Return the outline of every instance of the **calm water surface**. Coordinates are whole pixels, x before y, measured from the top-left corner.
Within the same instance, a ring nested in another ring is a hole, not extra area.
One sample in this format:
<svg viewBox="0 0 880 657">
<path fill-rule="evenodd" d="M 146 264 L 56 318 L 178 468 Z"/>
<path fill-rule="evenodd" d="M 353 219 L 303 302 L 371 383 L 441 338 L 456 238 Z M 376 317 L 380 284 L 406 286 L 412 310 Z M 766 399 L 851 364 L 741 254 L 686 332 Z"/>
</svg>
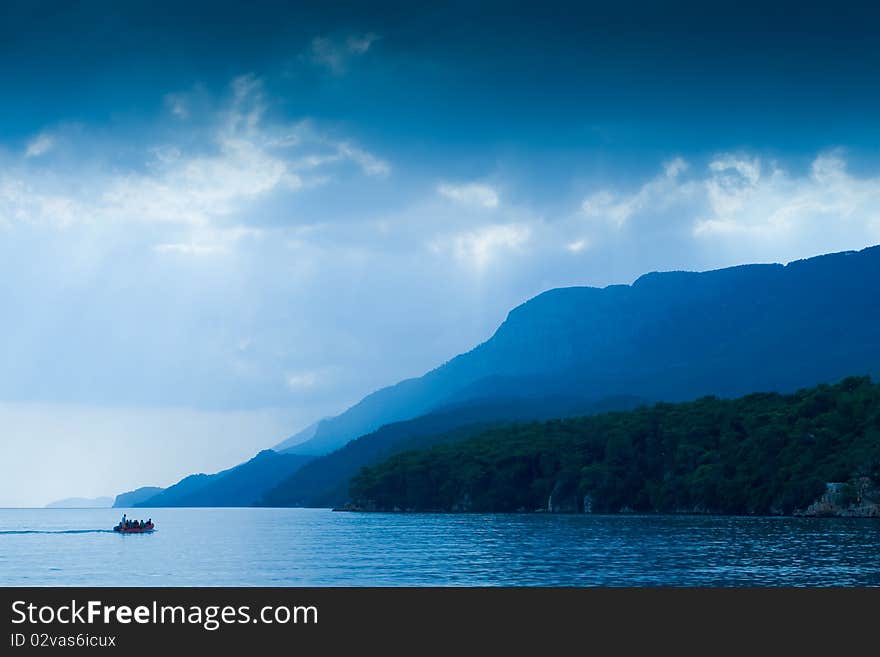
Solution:
<svg viewBox="0 0 880 657">
<path fill-rule="evenodd" d="M 157 532 L 147 535 L 118 535 L 109 530 L 124 510 L 0 509 L 0 586 L 58 585 L 151 586 L 228 585 L 295 586 L 322 585 L 700 585 L 723 586 L 764 585 L 880 585 L 880 520 L 652 516 L 446 515 L 356 514 L 307 509 L 137 509 L 130 514 L 155 519 Z"/>
</svg>

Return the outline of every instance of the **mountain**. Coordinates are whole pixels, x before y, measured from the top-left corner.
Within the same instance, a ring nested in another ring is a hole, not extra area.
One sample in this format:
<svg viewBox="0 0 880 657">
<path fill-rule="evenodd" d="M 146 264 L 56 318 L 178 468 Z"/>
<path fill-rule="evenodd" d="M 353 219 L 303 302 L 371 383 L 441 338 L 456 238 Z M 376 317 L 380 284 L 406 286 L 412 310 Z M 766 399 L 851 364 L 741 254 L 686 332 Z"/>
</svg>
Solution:
<svg viewBox="0 0 880 657">
<path fill-rule="evenodd" d="M 212 475 L 202 474 L 190 475 L 174 485 L 153 496 L 133 505 L 137 507 L 225 507 L 252 506 L 262 497 L 264 493 L 311 459 L 311 457 L 293 454 L 280 454 L 272 450 L 263 450 L 249 461 L 232 468 Z"/>
<path fill-rule="evenodd" d="M 600 402 L 562 397 L 537 397 L 532 398 L 484 399 L 472 402 L 454 404 L 417 418 L 386 425 L 371 433 L 356 439 L 330 454 L 317 458 L 300 468 L 265 495 L 260 504 L 268 506 L 308 506 L 330 507 L 343 505 L 348 499 L 349 481 L 362 467 L 378 463 L 396 452 L 429 446 L 441 442 L 462 439 L 495 424 L 517 420 L 535 420 L 634 408 L 645 402 L 641 399 L 629 397 L 610 398 Z"/>
<path fill-rule="evenodd" d="M 493 427 L 470 439 L 398 454 L 381 464 L 364 469 L 352 482 L 353 509 L 379 510 L 506 512 L 521 511 L 838 515 L 880 517 L 880 386 L 866 377 L 850 377 L 833 386 L 823 385 L 789 395 L 759 393 L 732 400 L 714 397 L 581 418 Z"/>
<path fill-rule="evenodd" d="M 320 422 L 315 422 L 296 434 L 273 446 L 271 449 L 277 452 L 291 451 L 298 446 L 314 437 Z"/>
<path fill-rule="evenodd" d="M 180 501 L 198 492 L 203 487 L 216 480 L 228 471 L 223 472 L 212 475 L 202 473 L 190 475 L 171 486 L 154 495 L 134 504 L 133 507 L 163 507 L 190 506 Z"/>
<path fill-rule="evenodd" d="M 113 508 L 130 508 L 144 501 L 161 493 L 164 489 L 160 487 L 155 487 L 145 486 L 117 495 L 113 504 Z"/>
<path fill-rule="evenodd" d="M 587 405 L 609 398 L 675 402 L 711 395 L 734 397 L 757 390 L 785 392 L 854 374 L 880 374 L 880 306 L 875 299 L 880 280 L 880 246 L 856 252 L 844 252 L 778 265 L 747 265 L 705 272 L 648 273 L 629 285 L 551 289 L 515 308 L 489 340 L 421 377 L 376 391 L 338 416 L 321 421 L 280 444 L 285 454 L 326 456 L 296 475 L 295 469 L 262 489 L 260 504 L 336 504 L 345 496 L 345 480 L 361 467 L 402 449 L 450 439 L 449 431 L 461 438 L 482 423 L 550 417 L 553 399 L 577 400 Z M 212 481 L 208 475 L 193 475 L 154 499 L 178 505 Z M 503 410 L 474 410 L 482 404 Z M 339 449 L 360 436 L 356 446 Z M 387 426 L 412 420 L 414 425 Z"/>
<path fill-rule="evenodd" d="M 386 424 L 411 419 L 449 403 L 490 394 L 523 397 L 560 394 L 591 400 L 626 394 L 652 400 L 681 401 L 709 394 L 731 397 L 757 390 L 784 391 L 839 379 L 851 373 L 880 373 L 880 305 L 875 301 L 880 284 L 880 246 L 856 252 L 844 252 L 782 264 L 741 266 L 705 272 L 648 273 L 629 285 L 551 289 L 512 310 L 494 335 L 487 341 L 421 377 L 376 391 L 342 414 L 319 422 L 312 438 L 297 446 L 297 453 L 326 454 Z"/>
<path fill-rule="evenodd" d="M 51 502 L 44 507 L 47 508 L 110 508 L 113 503 L 113 498 L 109 497 L 88 498 L 74 497 Z"/>
</svg>

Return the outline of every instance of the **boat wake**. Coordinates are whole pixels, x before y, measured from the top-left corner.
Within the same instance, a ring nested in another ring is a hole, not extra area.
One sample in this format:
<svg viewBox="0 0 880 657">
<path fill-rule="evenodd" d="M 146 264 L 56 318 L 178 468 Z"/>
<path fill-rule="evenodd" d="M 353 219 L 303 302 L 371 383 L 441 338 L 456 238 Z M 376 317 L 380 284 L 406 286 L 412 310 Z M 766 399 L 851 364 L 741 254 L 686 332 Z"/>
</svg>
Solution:
<svg viewBox="0 0 880 657">
<path fill-rule="evenodd" d="M 115 533 L 111 530 L 95 529 L 76 529 L 72 530 L 0 530 L 0 535 L 16 535 L 39 534 L 79 534 L 102 533 Z"/>
</svg>

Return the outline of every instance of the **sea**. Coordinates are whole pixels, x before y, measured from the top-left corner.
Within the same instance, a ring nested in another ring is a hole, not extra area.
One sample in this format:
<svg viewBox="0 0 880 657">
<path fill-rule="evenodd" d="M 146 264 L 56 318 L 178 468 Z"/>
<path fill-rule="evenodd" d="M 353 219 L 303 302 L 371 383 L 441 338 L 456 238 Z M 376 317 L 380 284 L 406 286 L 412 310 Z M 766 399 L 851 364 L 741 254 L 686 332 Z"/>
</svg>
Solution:
<svg viewBox="0 0 880 657">
<path fill-rule="evenodd" d="M 264 508 L 156 509 L 0 509 L 0 586 L 680 586 L 880 586 L 880 519 L 695 516 L 500 514 L 477 515 L 361 513 L 335 512 L 328 509 Z M 156 532 L 140 535 L 120 535 L 111 530 L 125 511 L 131 517 L 154 519 Z"/>
</svg>

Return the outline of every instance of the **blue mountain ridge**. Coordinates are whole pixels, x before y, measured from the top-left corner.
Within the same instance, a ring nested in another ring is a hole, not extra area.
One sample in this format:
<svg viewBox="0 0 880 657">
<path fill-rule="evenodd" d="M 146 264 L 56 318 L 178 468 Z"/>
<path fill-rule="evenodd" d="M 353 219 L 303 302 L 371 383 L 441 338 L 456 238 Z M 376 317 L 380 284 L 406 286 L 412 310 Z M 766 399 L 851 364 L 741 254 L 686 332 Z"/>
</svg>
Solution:
<svg viewBox="0 0 880 657">
<path fill-rule="evenodd" d="M 264 491 L 274 486 L 298 468 L 309 461 L 312 457 L 293 454 L 281 454 L 271 450 L 263 450 L 247 462 L 215 474 L 193 474 L 155 495 L 131 505 L 135 507 L 204 507 L 209 506 L 224 507 L 252 506 L 260 499 Z"/>
<path fill-rule="evenodd" d="M 841 378 L 850 374 L 880 372 L 880 344 L 877 328 L 880 311 L 876 292 L 880 288 L 880 247 L 826 255 L 781 265 L 746 265 L 704 272 L 648 273 L 627 286 L 552 288 L 512 310 L 491 339 L 422 376 L 374 392 L 338 416 L 320 421 L 312 438 L 290 448 L 304 454 L 324 454 L 387 423 L 414 418 L 442 404 L 482 396 L 500 396 L 564 394 L 593 400 L 625 394 L 653 400 L 681 401 L 707 394 L 735 396 L 758 390 L 784 391 Z"/>
<path fill-rule="evenodd" d="M 438 432 L 506 419 L 499 407 L 509 406 L 508 420 L 524 417 L 512 408 L 541 406 L 542 399 L 575 399 L 582 415 L 604 400 L 684 401 L 707 395 L 734 397 L 757 391 L 785 392 L 854 375 L 880 374 L 880 306 L 876 292 L 880 287 L 880 246 L 780 264 L 746 265 L 704 272 L 654 272 L 642 276 L 631 285 L 554 288 L 515 307 L 490 339 L 418 378 L 409 379 L 372 393 L 338 416 L 322 420 L 296 437 L 312 437 L 296 445 L 288 438 L 283 454 L 317 457 L 297 480 L 300 463 L 260 492 L 295 491 L 295 496 L 274 492 L 261 500 L 278 505 L 321 501 L 323 490 L 336 490 L 327 500 L 339 498 L 339 473 L 363 465 L 342 448 L 357 437 L 361 452 L 373 459 L 420 436 L 436 421 L 426 416 L 443 408 L 469 408 L 458 422 L 447 413 Z M 211 497 L 195 495 L 209 475 L 194 475 L 177 484 L 190 501 Z M 423 417 L 398 437 L 399 428 L 382 430 L 386 426 Z M 159 507 L 164 493 L 148 501 Z M 334 477 L 315 476 L 322 469 Z M 326 459 L 345 467 L 326 466 Z"/>
</svg>

